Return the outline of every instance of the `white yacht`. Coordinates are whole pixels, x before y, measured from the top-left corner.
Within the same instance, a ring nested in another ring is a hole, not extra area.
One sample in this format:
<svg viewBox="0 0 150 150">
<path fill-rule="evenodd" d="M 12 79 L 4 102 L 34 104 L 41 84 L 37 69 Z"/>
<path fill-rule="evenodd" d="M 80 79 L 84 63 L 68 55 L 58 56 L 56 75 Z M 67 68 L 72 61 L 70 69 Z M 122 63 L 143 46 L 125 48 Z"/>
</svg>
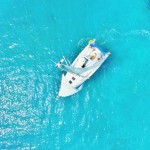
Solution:
<svg viewBox="0 0 150 150">
<path fill-rule="evenodd" d="M 64 58 L 57 63 L 56 66 L 58 68 L 62 70 L 62 77 L 60 89 L 58 95 L 58 97 L 64 97 L 72 95 L 80 91 L 83 87 L 83 83 L 93 75 L 96 71 L 102 64 L 107 58 L 110 54 L 110 52 L 104 52 L 101 48 L 99 49 L 95 44 L 95 38 L 94 40 L 90 40 L 88 44 L 79 54 L 72 64 L 70 65 L 66 59 Z M 62 63 L 65 62 L 65 64 Z"/>
</svg>

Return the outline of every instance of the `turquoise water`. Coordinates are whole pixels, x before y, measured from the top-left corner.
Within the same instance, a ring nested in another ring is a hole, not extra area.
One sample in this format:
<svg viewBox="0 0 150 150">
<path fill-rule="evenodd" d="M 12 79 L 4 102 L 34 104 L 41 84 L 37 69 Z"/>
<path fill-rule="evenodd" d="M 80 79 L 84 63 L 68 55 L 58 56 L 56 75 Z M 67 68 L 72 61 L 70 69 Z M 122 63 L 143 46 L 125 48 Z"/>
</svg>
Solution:
<svg viewBox="0 0 150 150">
<path fill-rule="evenodd" d="M 0 0 L 0 149 L 21 150 L 35 149 L 38 150 L 150 150 L 150 94 L 150 27 L 150 1 L 146 0 L 128 0 L 124 1 L 114 0 L 97 0 L 93 1 L 89 0 L 56 0 L 43 0 L 39 1 L 35 0 Z M 61 73 L 50 61 L 50 59 L 57 61 L 61 59 L 64 54 L 71 62 L 86 45 L 89 39 L 96 38 L 97 44 L 107 51 L 111 52 L 110 57 L 91 79 L 87 81 L 82 91 L 68 98 L 61 98 L 56 102 L 56 97 L 59 89 L 61 78 Z"/>
</svg>

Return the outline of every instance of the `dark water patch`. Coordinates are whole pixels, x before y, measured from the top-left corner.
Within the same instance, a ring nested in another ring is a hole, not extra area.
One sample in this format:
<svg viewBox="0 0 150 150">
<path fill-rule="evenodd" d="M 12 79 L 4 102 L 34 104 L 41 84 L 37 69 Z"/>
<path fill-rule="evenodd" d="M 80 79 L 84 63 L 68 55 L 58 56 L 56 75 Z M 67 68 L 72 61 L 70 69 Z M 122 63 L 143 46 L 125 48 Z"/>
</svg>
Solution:
<svg viewBox="0 0 150 150">
<path fill-rule="evenodd" d="M 147 8 L 150 9 L 150 0 L 147 0 L 146 4 L 147 2 Z"/>
</svg>

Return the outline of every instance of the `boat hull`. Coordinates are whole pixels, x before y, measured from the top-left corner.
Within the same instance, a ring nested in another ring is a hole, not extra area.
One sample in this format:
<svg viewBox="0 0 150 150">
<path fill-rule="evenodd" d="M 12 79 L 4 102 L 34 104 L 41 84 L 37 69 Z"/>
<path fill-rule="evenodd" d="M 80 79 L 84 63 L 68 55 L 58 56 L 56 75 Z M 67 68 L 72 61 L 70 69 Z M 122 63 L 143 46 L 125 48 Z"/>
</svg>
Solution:
<svg viewBox="0 0 150 150">
<path fill-rule="evenodd" d="M 81 52 L 74 61 L 71 66 L 74 68 L 76 72 L 78 72 L 80 73 L 66 72 L 66 74 L 62 74 L 62 77 L 60 89 L 58 95 L 58 96 L 63 97 L 69 96 L 74 94 L 80 91 L 83 87 L 83 83 L 93 75 L 96 71 L 103 63 L 108 57 L 110 53 L 105 53 L 101 50 L 98 48 L 92 43 L 93 44 L 92 47 L 90 42 Z"/>
</svg>

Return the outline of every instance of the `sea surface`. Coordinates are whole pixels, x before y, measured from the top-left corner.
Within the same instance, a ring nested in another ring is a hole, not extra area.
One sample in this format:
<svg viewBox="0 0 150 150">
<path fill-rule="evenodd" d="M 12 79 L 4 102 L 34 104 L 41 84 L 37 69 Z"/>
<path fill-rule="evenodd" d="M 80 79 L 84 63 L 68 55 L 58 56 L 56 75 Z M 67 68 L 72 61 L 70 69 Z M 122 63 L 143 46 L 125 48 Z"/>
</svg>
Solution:
<svg viewBox="0 0 150 150">
<path fill-rule="evenodd" d="M 95 1 L 87 0 L 0 0 L 0 150 L 150 150 L 150 0 L 93 0 Z M 110 51 L 111 55 L 99 70 L 84 84 L 84 88 L 78 93 L 69 97 L 56 99 L 60 85 L 61 77 L 61 73 L 50 60 L 51 59 L 57 62 L 64 56 L 72 62 L 78 54 L 87 44 L 89 40 L 96 38 L 96 43 L 106 51 Z"/>
</svg>

